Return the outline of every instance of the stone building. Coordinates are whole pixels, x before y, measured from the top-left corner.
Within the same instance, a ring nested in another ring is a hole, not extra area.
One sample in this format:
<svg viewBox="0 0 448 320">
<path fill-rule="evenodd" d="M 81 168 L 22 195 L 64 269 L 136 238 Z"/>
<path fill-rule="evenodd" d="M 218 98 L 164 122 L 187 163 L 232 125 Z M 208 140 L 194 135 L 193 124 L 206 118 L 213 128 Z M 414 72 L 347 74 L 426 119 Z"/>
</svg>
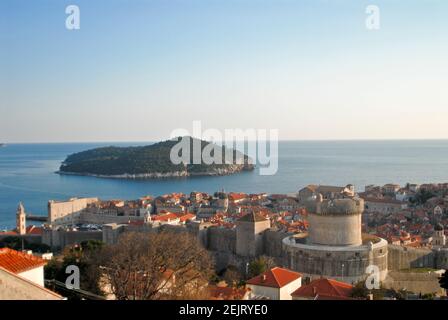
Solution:
<svg viewBox="0 0 448 320">
<path fill-rule="evenodd" d="M 321 194 L 324 199 L 337 199 L 349 197 L 353 197 L 355 194 L 354 186 L 352 184 L 348 184 L 348 185 L 344 187 L 336 186 L 314 185 L 309 185 L 305 187 L 298 192 L 298 199 L 300 203 L 304 203 L 306 201 L 311 197 L 316 195 Z"/>
<path fill-rule="evenodd" d="M 66 224 L 70 223 L 90 204 L 98 202 L 100 200 L 97 198 L 72 198 L 67 201 L 58 201 L 50 200 L 48 203 L 48 223 L 53 224 Z"/>
<path fill-rule="evenodd" d="M 286 237 L 283 242 L 287 267 L 298 272 L 311 279 L 326 277 L 349 283 L 355 283 L 366 278 L 366 268 L 372 265 L 378 267 L 380 282 L 386 278 L 388 269 L 387 263 L 388 245 L 386 240 L 369 235 L 362 235 L 361 230 L 361 215 L 364 209 L 363 199 L 355 198 L 324 200 L 322 194 L 318 196 L 305 202 L 309 218 L 309 229 L 308 234 Z"/>
<path fill-rule="evenodd" d="M 20 235 L 25 235 L 26 233 L 26 215 L 24 207 L 22 203 L 20 202 L 17 210 L 16 217 L 16 232 Z"/>
<path fill-rule="evenodd" d="M 62 300 L 61 296 L 45 288 L 44 287 L 44 267 L 47 263 L 47 261 L 28 253 L 18 251 L 7 248 L 0 248 L 0 300 Z"/>
<path fill-rule="evenodd" d="M 435 227 L 434 230 L 434 234 L 432 238 L 432 244 L 434 248 L 446 247 L 446 237 L 444 233 L 444 228 L 442 224 L 438 223 Z"/>
<path fill-rule="evenodd" d="M 271 227 L 269 218 L 267 219 L 259 214 L 253 212 L 245 215 L 237 221 L 236 226 L 236 254 L 245 257 L 257 257 L 263 253 L 263 232 L 267 230 Z"/>
<path fill-rule="evenodd" d="M 365 206 L 365 213 L 379 213 L 383 215 L 387 215 L 401 212 L 402 210 L 407 208 L 407 203 L 399 200 L 391 199 L 383 199 L 361 196 L 364 200 Z"/>
</svg>

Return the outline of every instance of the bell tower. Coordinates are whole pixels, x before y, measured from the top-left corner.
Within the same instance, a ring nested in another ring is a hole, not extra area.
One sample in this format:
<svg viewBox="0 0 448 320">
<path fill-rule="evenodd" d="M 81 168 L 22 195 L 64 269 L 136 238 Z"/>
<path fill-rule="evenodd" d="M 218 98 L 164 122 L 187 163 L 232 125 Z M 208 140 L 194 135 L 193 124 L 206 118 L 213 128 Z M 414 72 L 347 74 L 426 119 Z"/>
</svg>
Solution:
<svg viewBox="0 0 448 320">
<path fill-rule="evenodd" d="M 433 240 L 432 241 L 433 247 L 444 247 L 446 244 L 446 237 L 444 233 L 444 228 L 442 224 L 438 223 L 434 228 Z"/>
<path fill-rule="evenodd" d="M 16 231 L 21 235 L 25 235 L 26 233 L 26 216 L 24 207 L 22 203 L 20 202 L 17 209 L 16 218 Z"/>
</svg>

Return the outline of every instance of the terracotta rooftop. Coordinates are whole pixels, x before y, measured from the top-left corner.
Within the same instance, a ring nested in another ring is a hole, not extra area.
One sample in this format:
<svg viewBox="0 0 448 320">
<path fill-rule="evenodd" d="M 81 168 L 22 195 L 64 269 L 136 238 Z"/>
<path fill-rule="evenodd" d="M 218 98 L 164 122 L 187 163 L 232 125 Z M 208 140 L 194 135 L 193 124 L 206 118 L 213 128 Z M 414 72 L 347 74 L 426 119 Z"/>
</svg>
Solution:
<svg viewBox="0 0 448 320">
<path fill-rule="evenodd" d="M 42 227 L 38 227 L 33 225 L 26 227 L 26 234 L 37 235 L 42 235 L 43 231 L 43 229 Z"/>
<path fill-rule="evenodd" d="M 194 219 L 196 216 L 195 214 L 191 213 L 180 213 L 175 215 L 177 215 L 178 218 L 179 216 L 180 222 L 185 222 L 185 221 Z"/>
<path fill-rule="evenodd" d="M 0 267 L 1 267 L 11 272 L 16 273 L 21 273 L 47 264 L 47 261 L 38 257 L 25 253 L 14 250 L 7 248 L 0 248 Z"/>
<path fill-rule="evenodd" d="M 26 230 L 26 234 L 29 235 L 42 235 L 43 232 L 43 228 L 32 225 L 31 226 L 27 226 Z M 0 232 L 1 237 L 2 236 L 19 236 L 19 233 L 15 230 L 10 230 L 12 231 L 8 231 Z"/>
<path fill-rule="evenodd" d="M 278 267 L 271 268 L 272 269 L 247 281 L 247 284 L 277 288 L 281 288 L 293 281 L 294 281 L 303 276 L 299 273 Z"/>
<path fill-rule="evenodd" d="M 162 213 L 151 217 L 152 220 L 155 221 L 170 221 L 178 219 L 178 217 L 175 213 L 169 212 L 165 213 Z"/>
<path fill-rule="evenodd" d="M 243 299 L 246 294 L 251 290 L 247 288 L 239 288 L 225 287 L 215 286 L 209 285 L 208 288 L 209 293 L 211 301 L 212 300 L 239 300 Z"/>
<path fill-rule="evenodd" d="M 321 297 L 321 299 L 339 299 L 344 298 L 349 299 L 351 293 L 353 289 L 353 286 L 347 283 L 342 282 L 331 279 L 321 278 L 323 279 L 317 279 L 312 281 L 307 285 L 302 286 L 291 294 L 292 296 L 301 297 L 306 297 L 313 298 L 317 296 L 317 298 Z"/>
</svg>

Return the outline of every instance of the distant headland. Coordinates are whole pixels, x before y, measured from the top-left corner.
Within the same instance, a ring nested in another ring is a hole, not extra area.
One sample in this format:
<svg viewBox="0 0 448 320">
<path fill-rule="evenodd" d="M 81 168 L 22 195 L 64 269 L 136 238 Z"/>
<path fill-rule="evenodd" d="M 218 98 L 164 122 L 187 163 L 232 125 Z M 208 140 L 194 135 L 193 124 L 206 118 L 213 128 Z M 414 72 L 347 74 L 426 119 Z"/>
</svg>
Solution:
<svg viewBox="0 0 448 320">
<path fill-rule="evenodd" d="M 192 147 L 187 155 L 188 161 L 177 164 L 172 163 L 170 156 L 172 148 L 181 141 L 181 137 L 160 142 L 151 145 L 131 147 L 117 147 L 113 146 L 97 148 L 69 155 L 61 165 L 57 174 L 91 176 L 105 178 L 130 179 L 145 179 L 172 178 L 196 176 L 214 176 L 234 174 L 243 171 L 250 171 L 255 168 L 248 156 L 236 150 L 217 145 L 206 141 L 197 139 L 190 137 L 185 137 L 189 142 L 190 146 L 199 144 L 202 152 L 205 148 L 222 151 L 222 161 L 217 163 L 206 164 L 201 157 L 200 163 L 194 163 L 193 158 L 194 151 Z M 225 160 L 224 155 L 230 151 L 233 156 L 231 162 Z M 236 161 L 236 159 L 244 159 L 244 161 Z M 214 156 L 214 151 L 211 151 L 211 155 Z"/>
</svg>

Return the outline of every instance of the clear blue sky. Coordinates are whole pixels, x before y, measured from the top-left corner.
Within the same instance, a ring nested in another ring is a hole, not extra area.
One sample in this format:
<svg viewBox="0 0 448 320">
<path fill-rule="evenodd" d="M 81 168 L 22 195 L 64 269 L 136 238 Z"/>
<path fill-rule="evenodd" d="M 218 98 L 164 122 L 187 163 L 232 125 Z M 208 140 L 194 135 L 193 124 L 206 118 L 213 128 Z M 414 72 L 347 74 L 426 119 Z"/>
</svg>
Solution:
<svg viewBox="0 0 448 320">
<path fill-rule="evenodd" d="M 0 142 L 149 141 L 167 138 L 174 128 L 192 129 L 192 120 L 202 120 L 204 128 L 279 128 L 280 139 L 359 139 L 448 138 L 448 1 L 398 0 L 377 1 L 321 0 L 135 0 L 85 0 L 0 0 Z M 70 4 L 79 5 L 81 12 L 81 30 L 69 32 L 65 27 L 65 7 Z M 365 9 L 368 4 L 375 4 L 381 9 L 381 30 L 371 32 L 365 28 Z"/>
</svg>

